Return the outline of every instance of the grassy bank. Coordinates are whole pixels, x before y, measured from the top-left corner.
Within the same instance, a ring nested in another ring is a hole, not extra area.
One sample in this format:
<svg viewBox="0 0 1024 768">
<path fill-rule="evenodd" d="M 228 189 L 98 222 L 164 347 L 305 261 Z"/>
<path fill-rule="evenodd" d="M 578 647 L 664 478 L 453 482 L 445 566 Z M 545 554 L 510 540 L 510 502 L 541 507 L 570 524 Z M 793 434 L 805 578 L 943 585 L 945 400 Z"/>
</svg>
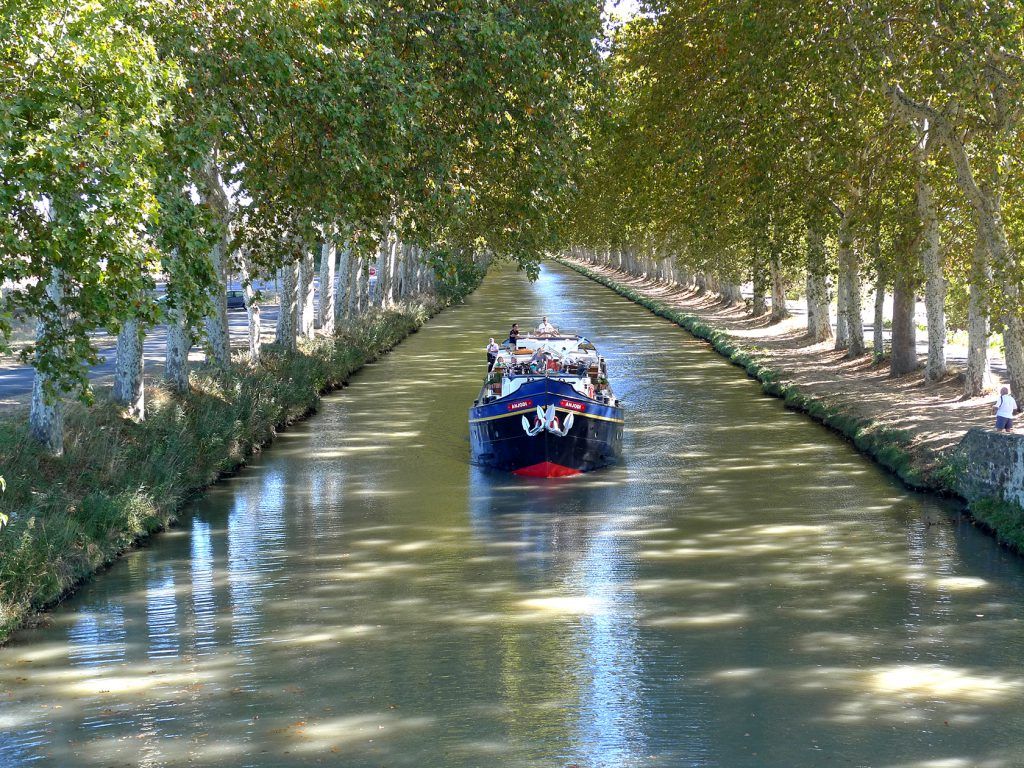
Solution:
<svg viewBox="0 0 1024 768">
<path fill-rule="evenodd" d="M 51 605 L 139 540 L 173 524 L 183 503 L 221 476 L 239 468 L 253 452 L 271 440 L 279 428 L 315 410 L 321 394 L 342 385 L 358 368 L 389 350 L 443 307 L 439 304 L 419 304 L 371 316 L 335 338 L 320 337 L 291 354 L 269 347 L 259 367 L 238 363 L 224 375 L 201 369 L 193 373 L 191 394 L 181 397 L 150 388 L 147 421 L 137 424 L 125 419 L 119 409 L 109 403 L 69 408 L 63 457 L 47 457 L 28 436 L 24 413 L 0 420 L 0 475 L 6 478 L 7 489 L 0 497 L 0 513 L 10 516 L 9 525 L 0 532 L 0 644 L 39 609 Z"/>
<path fill-rule="evenodd" d="M 624 297 L 677 324 L 695 336 L 706 341 L 718 352 L 759 382 L 766 393 L 783 399 L 788 408 L 806 413 L 815 420 L 850 439 L 858 449 L 895 474 L 906 484 L 915 489 L 954 493 L 943 457 L 931 451 L 917 447 L 907 431 L 882 425 L 860 413 L 855 402 L 845 401 L 841 398 L 821 396 L 785 379 L 777 369 L 754 349 L 743 346 L 729 333 L 713 327 L 697 316 L 650 297 L 573 261 L 559 260 L 565 265 L 613 290 Z"/>
</svg>

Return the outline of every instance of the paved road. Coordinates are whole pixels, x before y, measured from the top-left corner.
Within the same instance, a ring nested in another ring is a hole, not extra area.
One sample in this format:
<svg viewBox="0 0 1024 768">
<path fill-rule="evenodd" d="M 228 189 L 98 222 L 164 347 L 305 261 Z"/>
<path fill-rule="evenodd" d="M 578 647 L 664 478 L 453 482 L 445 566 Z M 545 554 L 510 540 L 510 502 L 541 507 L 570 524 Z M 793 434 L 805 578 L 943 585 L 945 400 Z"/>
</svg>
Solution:
<svg viewBox="0 0 1024 768">
<path fill-rule="evenodd" d="M 33 367 L 12 362 L 7 364 L 0 364 L 0 398 L 15 398 L 31 393 L 34 375 Z M 166 326 L 160 325 L 152 328 L 148 333 L 144 343 L 143 352 L 146 372 L 162 371 L 166 348 Z M 245 347 L 247 343 L 247 316 L 244 309 L 229 310 L 229 327 L 233 347 Z M 113 374 L 115 370 L 116 347 L 112 345 L 102 347 L 99 352 L 104 361 L 89 370 L 89 378 L 94 379 Z M 264 329 L 273 328 L 276 323 L 278 309 L 278 305 L 263 305 L 261 315 L 261 322 Z M 192 360 L 202 360 L 205 356 L 200 348 L 193 348 Z"/>
</svg>

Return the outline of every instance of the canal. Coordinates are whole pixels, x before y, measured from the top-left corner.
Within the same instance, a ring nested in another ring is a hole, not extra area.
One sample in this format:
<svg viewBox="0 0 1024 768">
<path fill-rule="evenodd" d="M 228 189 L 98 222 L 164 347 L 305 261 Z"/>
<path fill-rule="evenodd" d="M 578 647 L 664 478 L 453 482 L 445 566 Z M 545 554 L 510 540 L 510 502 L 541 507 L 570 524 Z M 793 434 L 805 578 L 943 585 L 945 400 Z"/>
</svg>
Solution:
<svg viewBox="0 0 1024 768">
<path fill-rule="evenodd" d="M 445 312 L 322 404 L 321 413 L 287 431 L 248 468 L 193 503 L 181 527 L 132 552 L 0 652 L 0 766 L 338 766 L 395 768 L 695 766 L 886 766 L 903 768 L 1020 766 L 1024 746 L 1024 566 L 935 499 L 909 493 L 833 434 L 761 394 L 757 385 L 680 329 L 558 265 L 546 265 L 536 284 L 509 270 L 495 271 L 465 304 Z M 482 380 L 487 337 L 503 335 L 513 319 L 529 327 L 545 315 L 596 340 L 628 409 L 624 464 L 577 478 L 537 481 L 493 474 L 468 466 L 467 410 Z"/>
</svg>

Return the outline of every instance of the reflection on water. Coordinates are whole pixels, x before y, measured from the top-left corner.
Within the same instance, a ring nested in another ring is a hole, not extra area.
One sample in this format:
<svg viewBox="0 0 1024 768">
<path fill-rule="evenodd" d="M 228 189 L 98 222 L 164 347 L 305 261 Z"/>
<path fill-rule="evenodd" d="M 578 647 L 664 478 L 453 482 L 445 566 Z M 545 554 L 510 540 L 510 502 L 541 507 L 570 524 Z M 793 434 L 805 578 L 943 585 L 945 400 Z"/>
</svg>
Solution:
<svg viewBox="0 0 1024 768">
<path fill-rule="evenodd" d="M 448 311 L 325 402 L 321 414 L 287 433 L 252 466 L 196 502 L 186 524 L 129 556 L 0 653 L 0 766 L 293 766 L 649 766 L 884 766 L 905 768 L 1018 767 L 1024 727 L 1024 568 L 935 501 L 906 493 L 833 436 L 761 395 L 755 385 L 679 329 L 556 266 L 532 286 L 511 272 L 497 272 L 466 304 Z M 628 409 L 624 464 L 577 478 L 551 481 L 499 475 L 468 466 L 467 409 L 479 386 L 487 336 L 500 336 L 515 319 L 528 327 L 544 314 L 597 340 Z"/>
</svg>

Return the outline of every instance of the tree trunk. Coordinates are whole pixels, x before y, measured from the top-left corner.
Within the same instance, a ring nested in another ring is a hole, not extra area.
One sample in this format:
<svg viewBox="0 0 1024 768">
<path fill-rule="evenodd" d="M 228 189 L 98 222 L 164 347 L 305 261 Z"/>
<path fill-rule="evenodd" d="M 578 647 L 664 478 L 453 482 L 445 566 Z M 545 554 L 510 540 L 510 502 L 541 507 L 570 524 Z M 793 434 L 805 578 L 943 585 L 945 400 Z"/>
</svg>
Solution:
<svg viewBox="0 0 1024 768">
<path fill-rule="evenodd" d="M 400 244 L 392 230 L 387 241 L 386 268 L 386 281 L 382 298 L 383 305 L 390 308 L 394 306 L 396 298 L 397 283 L 398 277 L 398 264 L 400 253 Z"/>
<path fill-rule="evenodd" d="M 992 267 L 995 279 L 1003 288 L 1005 303 L 1011 310 L 1008 316 L 1004 315 L 1005 329 L 1003 334 L 1006 352 L 1006 361 L 1012 394 L 1019 399 L 1024 397 L 1024 325 L 1021 320 L 1017 276 L 1017 255 L 1010 246 L 1001 210 L 1000 197 L 1001 184 L 997 174 L 984 185 L 978 185 L 965 147 L 959 134 L 948 127 L 938 133 L 949 152 L 957 177 L 958 184 L 974 206 L 979 236 L 983 239 L 988 257 L 988 264 Z"/>
<path fill-rule="evenodd" d="M 337 286 L 335 302 L 335 327 L 348 319 L 351 290 L 350 251 L 348 245 L 343 245 L 340 251 L 339 263 L 337 267 Z"/>
<path fill-rule="evenodd" d="M 976 238 L 971 267 L 970 291 L 968 310 L 968 345 L 963 394 L 964 398 L 980 397 L 991 383 L 991 371 L 988 351 L 989 333 L 989 323 L 986 296 L 986 289 L 992 285 L 992 271 L 987 256 L 987 249 L 980 234 Z"/>
<path fill-rule="evenodd" d="M 751 313 L 753 317 L 759 317 L 767 313 L 766 294 L 765 265 L 762 252 L 758 249 L 754 255 L 752 267 L 752 290 L 753 292 Z"/>
<path fill-rule="evenodd" d="M 297 331 L 303 338 L 312 339 L 315 334 L 315 288 L 314 279 L 316 270 L 314 254 L 312 249 L 304 245 L 301 257 L 298 263 L 298 270 L 296 322 Z"/>
<path fill-rule="evenodd" d="M 39 443 L 53 456 L 63 455 L 64 411 L 63 393 L 52 385 L 50 375 L 40 369 L 38 364 L 35 369 L 29 415 L 29 429 L 31 437 Z M 51 272 L 51 277 L 46 289 L 46 295 L 55 308 L 57 319 L 63 329 L 64 297 L 61 271 L 54 267 Z M 42 337 L 46 329 L 46 320 L 41 319 L 37 322 L 36 335 L 37 340 Z"/>
<path fill-rule="evenodd" d="M 320 300 L 318 306 L 318 320 L 317 324 L 326 335 L 333 335 L 336 312 L 336 282 L 335 278 L 337 253 L 336 246 L 332 239 L 323 243 L 321 249 L 320 282 Z"/>
<path fill-rule="evenodd" d="M 1003 334 L 1005 358 L 1011 391 L 1015 398 L 1021 399 L 1024 392 L 1024 325 L 1018 313 L 1021 309 L 1014 307 L 1004 318 L 1004 326 Z"/>
<path fill-rule="evenodd" d="M 838 257 L 840 273 L 839 307 L 837 319 L 836 349 L 847 349 L 847 358 L 854 358 L 864 354 L 865 349 L 861 311 L 861 290 L 858 260 L 853 241 L 848 214 L 844 211 L 839 230 L 839 250 Z"/>
<path fill-rule="evenodd" d="M 112 395 L 114 402 L 126 407 L 130 418 L 140 421 L 145 419 L 144 377 L 144 361 L 143 348 L 145 332 L 137 318 L 133 317 L 124 321 L 117 340 L 115 372 Z"/>
<path fill-rule="evenodd" d="M 371 284 L 368 280 L 369 300 L 369 304 L 373 306 L 383 306 L 384 285 L 385 275 L 387 268 L 387 248 L 388 240 L 386 228 L 384 234 L 376 250 L 374 262 L 374 266 L 376 273 L 376 279 Z"/>
<path fill-rule="evenodd" d="M 277 332 L 277 343 L 287 350 L 294 351 L 297 347 L 298 325 L 298 288 L 299 268 L 298 261 L 294 261 L 284 266 L 282 270 L 282 285 L 280 293 L 280 305 Z"/>
<path fill-rule="evenodd" d="M 191 332 L 187 324 L 185 313 L 179 306 L 168 310 L 165 367 L 165 381 L 171 390 L 179 394 L 183 394 L 189 392 L 189 379 L 188 356 L 192 346 Z"/>
<path fill-rule="evenodd" d="M 943 255 L 941 248 L 939 223 L 934 200 L 934 192 L 927 174 L 925 137 L 919 144 L 917 153 L 916 205 L 922 228 L 921 237 L 921 262 L 925 278 L 925 300 L 927 316 L 928 352 L 924 375 L 926 382 L 938 382 L 946 375 L 945 345 L 946 329 L 944 309 L 947 285 L 943 274 Z"/>
<path fill-rule="evenodd" d="M 220 173 L 215 160 L 211 159 L 203 165 L 203 184 L 200 191 L 204 201 L 213 215 L 221 232 L 211 252 L 211 266 L 215 277 L 210 304 L 211 308 L 204 322 L 210 353 L 210 362 L 223 369 L 230 365 L 231 351 L 227 309 L 227 286 L 231 217 L 230 202 L 225 191 Z"/>
<path fill-rule="evenodd" d="M 350 318 L 354 319 L 359 317 L 366 307 L 365 299 L 366 287 L 366 277 L 364 274 L 365 267 L 363 257 L 354 255 L 351 262 L 351 267 L 353 271 L 351 303 L 352 309 L 350 313 Z"/>
<path fill-rule="evenodd" d="M 875 287 L 873 329 L 873 355 L 876 360 L 881 360 L 884 356 L 884 305 L 887 281 L 886 276 L 881 264 L 878 263 Z"/>
<path fill-rule="evenodd" d="M 893 293 L 893 309 L 890 377 L 901 376 L 916 370 L 918 365 L 916 346 L 915 301 L 915 281 L 905 270 L 896 276 Z"/>
<path fill-rule="evenodd" d="M 205 329 L 210 352 L 210 362 L 220 368 L 227 368 L 230 363 L 230 342 L 227 312 L 227 236 L 223 235 L 215 245 L 211 253 L 211 263 L 216 280 L 211 288 L 211 308 L 205 319 Z"/>
<path fill-rule="evenodd" d="M 239 265 L 241 273 L 241 282 L 247 314 L 247 334 L 250 359 L 254 364 L 260 360 L 262 347 L 261 308 L 256 298 L 256 292 L 252 284 L 254 278 L 251 261 L 247 253 L 243 252 L 239 254 Z"/>
<path fill-rule="evenodd" d="M 838 264 L 837 309 L 835 340 L 835 350 L 849 349 L 850 339 L 850 303 L 849 299 L 851 270 L 848 263 L 852 260 L 852 235 L 850 231 L 848 214 L 844 211 L 841 217 L 839 227 L 837 260 Z"/>
<path fill-rule="evenodd" d="M 790 316 L 786 302 L 786 291 L 785 278 L 781 263 L 781 255 L 776 252 L 770 255 L 770 270 L 772 294 L 772 306 L 770 318 L 771 323 L 778 323 Z"/>
<path fill-rule="evenodd" d="M 817 227 L 809 224 L 807 230 L 807 264 L 806 287 L 807 319 L 807 333 L 812 343 L 824 342 L 832 339 L 833 335 L 830 313 L 830 300 L 828 278 L 828 267 L 824 242 Z"/>
<path fill-rule="evenodd" d="M 29 418 L 30 435 L 53 456 L 63 455 L 64 403 L 59 393 L 48 400 L 45 389 L 49 377 L 37 369 L 34 376 L 31 398 Z"/>
</svg>

